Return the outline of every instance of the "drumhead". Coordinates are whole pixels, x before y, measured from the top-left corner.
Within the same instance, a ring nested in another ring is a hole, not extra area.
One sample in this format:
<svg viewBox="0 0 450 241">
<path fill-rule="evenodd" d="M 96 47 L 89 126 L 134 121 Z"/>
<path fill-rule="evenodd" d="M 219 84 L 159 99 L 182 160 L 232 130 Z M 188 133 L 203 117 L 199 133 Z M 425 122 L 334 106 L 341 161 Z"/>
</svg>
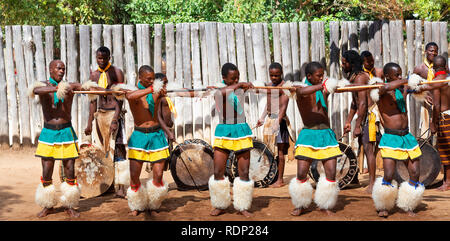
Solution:
<svg viewBox="0 0 450 241">
<path fill-rule="evenodd" d="M 420 174 L 419 181 L 423 183 L 426 186 L 430 186 L 439 174 L 441 167 L 441 163 L 439 153 L 432 145 L 422 139 L 419 139 L 418 142 L 421 147 L 422 157 L 426 158 L 420 158 Z M 405 162 L 401 161 L 396 161 L 396 171 L 394 175 L 394 178 L 399 184 L 405 181 L 409 180 L 409 174 Z"/>
<path fill-rule="evenodd" d="M 178 145 L 174 149 L 170 157 L 170 170 L 173 178 L 177 186 L 178 190 L 190 190 L 195 189 L 204 190 L 208 190 L 208 183 L 209 179 L 214 172 L 213 148 L 207 143 L 200 139 L 189 139 Z"/>
<path fill-rule="evenodd" d="M 338 184 L 340 189 L 341 189 L 350 184 L 356 175 L 358 170 L 357 161 L 356 156 L 351 147 L 345 143 L 339 142 L 339 147 L 343 155 L 337 158 L 336 171 L 336 180 L 338 180 Z M 319 182 L 320 175 L 326 175 L 321 161 L 313 161 L 310 167 L 309 175 L 315 182 Z"/>
<path fill-rule="evenodd" d="M 277 163 L 272 153 L 269 149 L 267 145 L 260 141 L 254 139 L 253 144 L 254 148 L 251 149 L 250 154 L 250 160 L 249 175 L 250 179 L 254 180 L 255 187 L 266 187 L 271 184 L 275 182 L 278 174 L 278 168 Z M 231 152 L 227 161 L 228 165 L 228 169 L 231 170 L 230 173 L 233 176 L 229 179 L 233 179 L 238 176 L 238 165 L 236 156 L 234 152 Z"/>
<path fill-rule="evenodd" d="M 80 192 L 81 197 L 88 198 L 98 196 L 102 194 L 108 190 L 113 183 L 115 174 L 114 169 L 113 157 L 110 155 L 106 156 L 103 150 L 97 147 L 90 146 L 80 148 L 80 155 L 78 159 L 76 159 L 74 169 L 78 184 L 80 188 L 81 194 Z"/>
</svg>

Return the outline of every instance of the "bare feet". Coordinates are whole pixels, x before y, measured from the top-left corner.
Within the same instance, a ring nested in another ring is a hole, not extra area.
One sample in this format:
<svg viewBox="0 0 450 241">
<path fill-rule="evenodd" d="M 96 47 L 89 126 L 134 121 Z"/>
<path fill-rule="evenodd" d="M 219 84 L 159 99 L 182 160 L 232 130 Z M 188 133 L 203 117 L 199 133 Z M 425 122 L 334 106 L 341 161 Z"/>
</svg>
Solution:
<svg viewBox="0 0 450 241">
<path fill-rule="evenodd" d="M 371 194 L 372 193 L 373 185 L 374 184 L 370 185 L 369 183 L 369 185 L 366 189 L 365 191 L 366 193 Z"/>
<path fill-rule="evenodd" d="M 369 172 L 367 168 L 364 168 L 362 174 L 365 174 Z"/>
<path fill-rule="evenodd" d="M 210 215 L 213 216 L 217 216 L 225 212 L 225 210 L 216 208 L 215 209 L 211 211 Z"/>
<path fill-rule="evenodd" d="M 321 211 L 325 213 L 329 216 L 333 216 L 334 214 L 335 213 L 330 210 L 326 209 L 321 209 Z"/>
<path fill-rule="evenodd" d="M 80 216 L 79 212 L 78 212 L 71 208 L 67 208 L 66 210 L 65 208 L 65 212 L 68 214 L 69 214 L 70 217 L 74 218 L 78 218 Z"/>
<path fill-rule="evenodd" d="M 387 218 L 388 216 L 388 212 L 385 210 L 380 211 L 378 212 L 378 216 L 381 217 Z"/>
<path fill-rule="evenodd" d="M 449 183 L 444 181 L 442 185 L 436 189 L 439 191 L 445 191 L 450 190 L 450 186 Z"/>
<path fill-rule="evenodd" d="M 143 211 L 135 210 L 131 212 L 132 217 L 133 216 L 137 216 L 141 213 L 145 211 Z"/>
<path fill-rule="evenodd" d="M 52 208 L 44 208 L 42 211 L 37 214 L 37 218 L 38 216 L 39 218 L 47 216 L 49 214 L 53 213 L 54 211 L 54 209 Z"/>
<path fill-rule="evenodd" d="M 417 214 L 412 211 L 408 211 L 407 214 L 408 212 L 408 216 L 413 217 L 417 216 L 415 215 Z"/>
<path fill-rule="evenodd" d="M 276 181 L 276 182 L 268 186 L 271 188 L 278 188 L 282 187 L 286 185 L 281 179 L 280 181 Z"/>
<path fill-rule="evenodd" d="M 246 210 L 242 211 L 239 212 L 239 213 L 248 218 L 253 216 L 254 215 Z"/>
<path fill-rule="evenodd" d="M 301 208 L 297 208 L 293 210 L 290 214 L 293 216 L 300 216 L 300 214 L 302 214 L 304 210 Z"/>
</svg>

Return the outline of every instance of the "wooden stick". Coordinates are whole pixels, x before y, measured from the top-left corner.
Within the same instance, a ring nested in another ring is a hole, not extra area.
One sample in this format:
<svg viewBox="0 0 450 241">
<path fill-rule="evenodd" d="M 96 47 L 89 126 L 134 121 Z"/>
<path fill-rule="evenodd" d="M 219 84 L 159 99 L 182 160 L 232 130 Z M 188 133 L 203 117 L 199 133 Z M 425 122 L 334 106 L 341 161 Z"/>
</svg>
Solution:
<svg viewBox="0 0 450 241">
<path fill-rule="evenodd" d="M 107 91 L 74 91 L 75 94 L 96 94 L 100 95 L 117 94 L 124 94 L 127 92 L 123 91 L 117 91 L 113 90 L 109 90 Z"/>
</svg>

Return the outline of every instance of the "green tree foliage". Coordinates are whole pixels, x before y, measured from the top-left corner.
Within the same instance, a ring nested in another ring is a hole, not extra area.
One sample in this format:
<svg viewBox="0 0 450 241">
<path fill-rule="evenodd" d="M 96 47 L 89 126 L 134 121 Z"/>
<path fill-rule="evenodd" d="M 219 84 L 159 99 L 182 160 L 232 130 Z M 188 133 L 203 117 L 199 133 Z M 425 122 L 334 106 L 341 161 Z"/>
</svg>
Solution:
<svg viewBox="0 0 450 241">
<path fill-rule="evenodd" d="M 432 21 L 450 21 L 449 9 L 450 0 L 0 0 L 0 25 L 21 25 L 25 24 L 34 25 L 85 24 L 103 23 L 108 24 L 145 23 L 151 24 L 158 23 L 173 23 L 211 21 L 251 23 L 256 22 L 288 22 L 321 20 L 330 21 L 390 19 L 422 19 Z"/>
</svg>

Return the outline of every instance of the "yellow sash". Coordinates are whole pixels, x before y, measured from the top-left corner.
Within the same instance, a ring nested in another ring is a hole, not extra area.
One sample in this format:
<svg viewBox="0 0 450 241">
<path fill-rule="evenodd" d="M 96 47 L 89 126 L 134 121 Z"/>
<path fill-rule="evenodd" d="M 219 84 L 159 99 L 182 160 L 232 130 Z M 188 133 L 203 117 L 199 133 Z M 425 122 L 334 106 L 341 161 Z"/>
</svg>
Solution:
<svg viewBox="0 0 450 241">
<path fill-rule="evenodd" d="M 377 130 L 376 125 L 376 116 L 373 111 L 374 107 L 375 109 L 376 103 L 369 108 L 368 122 L 369 126 L 368 125 L 369 137 L 369 141 L 372 142 L 376 141 L 376 134 Z"/>
<path fill-rule="evenodd" d="M 166 97 L 166 100 L 168 104 L 168 106 L 170 110 L 174 115 L 174 118 L 178 117 L 177 116 L 176 108 L 175 107 L 172 101 L 169 97 Z"/>
<path fill-rule="evenodd" d="M 428 68 L 427 77 L 427 81 L 432 81 L 434 78 L 433 63 L 430 64 L 427 60 L 426 58 L 424 61 L 424 63 Z"/>
<path fill-rule="evenodd" d="M 105 89 L 107 88 L 108 84 L 106 71 L 110 68 L 111 64 L 109 61 L 108 64 L 105 69 L 100 69 L 102 68 L 98 67 L 98 71 L 101 73 L 98 82 L 99 87 L 101 87 Z"/>
<path fill-rule="evenodd" d="M 371 70 L 367 70 L 363 65 L 363 70 L 369 74 L 371 80 L 373 77 L 374 77 L 372 73 L 372 72 L 374 69 L 373 67 Z"/>
</svg>

